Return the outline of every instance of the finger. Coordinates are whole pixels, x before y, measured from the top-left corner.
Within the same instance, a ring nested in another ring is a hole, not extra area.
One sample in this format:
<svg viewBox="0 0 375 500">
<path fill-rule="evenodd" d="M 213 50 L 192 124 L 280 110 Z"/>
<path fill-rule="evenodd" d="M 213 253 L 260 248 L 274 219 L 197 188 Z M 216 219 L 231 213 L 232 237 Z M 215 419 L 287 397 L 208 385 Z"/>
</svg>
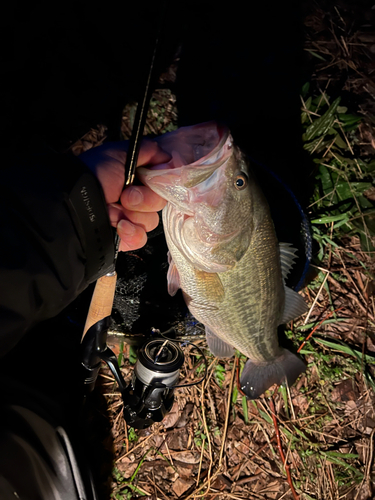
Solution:
<svg viewBox="0 0 375 500">
<path fill-rule="evenodd" d="M 130 186 L 123 191 L 121 195 L 121 204 L 125 209 L 130 210 L 134 210 L 140 212 L 156 212 L 161 210 L 166 205 L 166 201 L 147 187 L 143 186 Z"/>
<path fill-rule="evenodd" d="M 125 218 L 124 215 L 124 211 L 122 207 L 120 205 L 116 204 L 109 204 L 108 206 L 107 204 L 108 213 L 111 225 L 116 228 L 119 222 L 119 221 Z"/>
<path fill-rule="evenodd" d="M 122 219 L 128 220 L 134 224 L 140 226 L 143 230 L 147 232 L 151 231 L 157 227 L 159 223 L 159 215 L 155 212 L 141 212 L 129 211 L 115 204 L 108 205 L 108 211 L 111 224 L 114 227 L 118 227 L 117 226 Z"/>
<path fill-rule="evenodd" d="M 132 223 L 141 227 L 147 232 L 151 231 L 157 227 L 159 223 L 159 217 L 158 213 L 154 212 L 139 212 L 124 210 L 124 212 L 126 219 L 132 222 Z"/>
<path fill-rule="evenodd" d="M 148 139 L 144 139 L 141 145 L 138 157 L 137 166 L 152 165 L 156 165 L 160 163 L 166 163 L 171 159 L 171 155 L 166 152 L 155 142 Z"/>
<path fill-rule="evenodd" d="M 147 241 L 147 237 L 146 233 L 142 227 L 133 224 L 129 221 L 122 219 L 117 226 L 117 231 L 121 240 L 119 248 L 120 251 L 124 251 L 135 250 L 141 248 L 145 245 Z"/>
<path fill-rule="evenodd" d="M 129 141 L 122 141 L 120 142 L 109 142 L 102 145 L 97 148 L 94 148 L 80 155 L 81 159 L 93 162 L 99 153 L 105 158 L 106 156 L 109 161 L 114 160 L 124 165 L 126 161 L 127 152 L 129 147 Z M 141 166 L 144 165 L 154 165 L 167 162 L 171 159 L 171 155 L 161 149 L 157 142 L 155 142 L 149 139 L 143 139 L 140 148 L 138 156 L 137 165 Z"/>
</svg>

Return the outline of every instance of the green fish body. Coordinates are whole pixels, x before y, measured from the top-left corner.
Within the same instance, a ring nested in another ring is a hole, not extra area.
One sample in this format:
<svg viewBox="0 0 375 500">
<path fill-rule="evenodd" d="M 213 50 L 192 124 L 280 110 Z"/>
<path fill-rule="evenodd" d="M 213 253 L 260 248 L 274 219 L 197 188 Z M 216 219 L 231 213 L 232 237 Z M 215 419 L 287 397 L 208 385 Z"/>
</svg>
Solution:
<svg viewBox="0 0 375 500">
<path fill-rule="evenodd" d="M 235 144 L 228 130 L 218 127 L 214 122 L 180 129 L 159 139 L 160 146 L 173 156 L 169 164 L 150 169 L 140 168 L 139 175 L 143 183 L 169 201 L 163 211 L 163 224 L 170 255 L 170 265 L 168 273 L 168 289 L 172 296 L 181 288 L 188 307 L 195 318 L 205 325 L 208 345 L 213 354 L 223 358 L 233 355 L 233 347 L 249 358 L 241 377 L 241 388 L 249 398 L 255 399 L 273 384 L 287 382 L 292 384 L 305 367 L 301 359 L 278 345 L 277 329 L 279 325 L 305 312 L 306 307 L 301 297 L 284 285 L 283 269 L 285 274 L 293 263 L 294 253 L 290 246 L 278 243 L 267 202 L 251 171 L 247 158 Z"/>
</svg>

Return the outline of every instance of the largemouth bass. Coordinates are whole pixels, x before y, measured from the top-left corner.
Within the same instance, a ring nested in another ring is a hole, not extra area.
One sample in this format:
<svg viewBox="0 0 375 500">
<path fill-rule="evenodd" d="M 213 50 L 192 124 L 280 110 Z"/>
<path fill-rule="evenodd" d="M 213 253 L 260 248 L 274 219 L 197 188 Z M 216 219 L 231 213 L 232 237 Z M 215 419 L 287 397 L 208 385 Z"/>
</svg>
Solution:
<svg viewBox="0 0 375 500">
<path fill-rule="evenodd" d="M 160 137 L 158 141 L 160 146 L 172 155 L 171 162 L 150 168 L 137 168 L 137 174 L 142 182 L 168 201 L 163 211 L 163 224 L 170 255 L 168 275 L 168 291 L 172 296 L 181 288 L 188 307 L 195 318 L 205 325 L 207 342 L 212 353 L 219 357 L 230 357 L 234 347 L 249 358 L 242 373 L 240 384 L 248 398 L 255 399 L 273 384 L 287 382 L 291 385 L 305 368 L 303 361 L 294 354 L 278 346 L 277 327 L 306 311 L 306 305 L 301 296 L 284 285 L 284 280 L 293 264 L 294 250 L 287 244 L 278 243 L 267 202 L 251 171 L 247 158 L 235 144 L 228 130 L 210 121 L 204 124 L 182 128 Z"/>
</svg>

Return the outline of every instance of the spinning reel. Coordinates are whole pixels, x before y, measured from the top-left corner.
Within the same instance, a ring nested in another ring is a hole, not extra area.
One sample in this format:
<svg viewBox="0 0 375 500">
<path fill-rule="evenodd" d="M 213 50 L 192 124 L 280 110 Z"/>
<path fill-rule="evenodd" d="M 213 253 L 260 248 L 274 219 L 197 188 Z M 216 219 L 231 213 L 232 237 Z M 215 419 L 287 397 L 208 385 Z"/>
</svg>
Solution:
<svg viewBox="0 0 375 500">
<path fill-rule="evenodd" d="M 114 377 L 119 387 L 124 405 L 123 415 L 127 423 L 133 427 L 139 429 L 147 428 L 155 422 L 160 422 L 171 409 L 174 401 L 174 388 L 183 387 L 199 384 L 206 377 L 207 364 L 204 354 L 200 348 L 188 341 L 187 343 L 192 345 L 199 351 L 203 358 L 205 366 L 203 377 L 198 381 L 188 384 L 178 385 L 180 369 L 184 362 L 185 357 L 179 344 L 183 344 L 182 342 L 169 338 L 164 334 L 173 334 L 173 328 L 164 333 L 152 328 L 151 336 L 140 348 L 130 383 L 126 384 L 119 367 L 117 358 L 113 352 L 106 344 L 108 330 L 110 323 L 110 316 L 94 324 L 87 332 L 82 343 L 82 362 L 85 393 L 91 392 L 94 388 L 102 361 L 106 362 Z"/>
</svg>

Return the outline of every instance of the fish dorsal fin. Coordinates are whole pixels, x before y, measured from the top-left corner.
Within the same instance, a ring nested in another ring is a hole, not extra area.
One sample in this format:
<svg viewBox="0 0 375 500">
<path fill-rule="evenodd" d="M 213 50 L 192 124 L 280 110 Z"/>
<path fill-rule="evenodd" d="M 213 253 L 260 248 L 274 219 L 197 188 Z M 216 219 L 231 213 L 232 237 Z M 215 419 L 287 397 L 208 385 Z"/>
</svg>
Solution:
<svg viewBox="0 0 375 500">
<path fill-rule="evenodd" d="M 297 249 L 296 249 L 289 243 L 282 242 L 279 243 L 280 253 L 280 259 L 282 275 L 283 279 L 285 280 L 289 274 L 292 267 L 293 267 L 296 256 Z"/>
<path fill-rule="evenodd" d="M 170 252 L 168 252 L 168 258 L 169 266 L 167 274 L 168 291 L 169 295 L 174 296 L 177 292 L 180 287 L 180 283 L 179 274 L 176 267 L 170 254 Z"/>
<path fill-rule="evenodd" d="M 283 315 L 281 319 L 280 324 L 284 324 L 298 317 L 308 311 L 308 306 L 300 295 L 296 292 L 288 287 L 284 286 L 285 294 L 285 305 Z"/>
<path fill-rule="evenodd" d="M 213 355 L 217 357 L 222 358 L 232 357 L 234 353 L 234 350 L 232 346 L 226 343 L 219 338 L 210 328 L 206 326 L 205 328 L 206 334 L 206 338 L 209 349 Z"/>
</svg>

